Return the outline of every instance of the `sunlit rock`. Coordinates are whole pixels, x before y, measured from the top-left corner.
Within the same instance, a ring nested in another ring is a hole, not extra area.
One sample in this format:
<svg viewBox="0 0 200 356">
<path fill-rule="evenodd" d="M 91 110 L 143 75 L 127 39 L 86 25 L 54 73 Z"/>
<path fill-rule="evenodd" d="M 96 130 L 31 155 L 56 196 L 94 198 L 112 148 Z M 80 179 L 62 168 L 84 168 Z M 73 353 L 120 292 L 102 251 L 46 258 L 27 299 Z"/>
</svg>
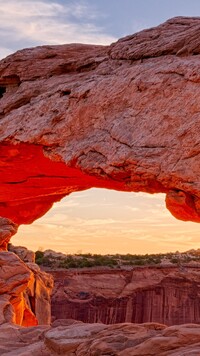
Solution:
<svg viewBox="0 0 200 356">
<path fill-rule="evenodd" d="M 71 192 L 96 187 L 101 187 L 125 191 L 140 191 L 152 193 L 162 192 L 167 194 L 167 206 L 176 218 L 200 222 L 199 204 L 200 193 L 199 164 L 199 152 L 200 68 L 199 53 L 200 18 L 177 17 L 149 30 L 145 30 L 122 39 L 110 46 L 101 46 L 74 44 L 58 46 L 43 46 L 19 51 L 0 62 L 0 202 L 0 214 L 12 219 L 16 223 L 30 223 L 42 215 L 51 208 L 52 204 Z"/>
<path fill-rule="evenodd" d="M 18 226 L 9 219 L 1 217 L 0 218 L 0 251 L 5 251 L 7 250 L 7 246 L 12 236 L 17 233 Z"/>
<path fill-rule="evenodd" d="M 53 280 L 51 276 L 46 273 L 41 271 L 37 265 L 33 263 L 25 263 L 21 261 L 17 255 L 11 252 L 3 251 L 5 252 L 0 252 L 0 267 L 1 265 L 0 274 L 0 323 L 11 322 L 20 325 L 27 326 L 31 326 L 40 324 L 47 325 L 51 323 L 51 302 L 50 297 L 53 284 Z"/>
<path fill-rule="evenodd" d="M 5 251 L 6 252 L 0 252 L 0 263 L 1 267 L 0 272 L 0 288 L 1 322 L 13 322 L 17 324 L 22 325 L 24 317 L 24 311 L 28 308 L 23 295 L 27 287 L 29 282 L 33 277 L 33 275 L 31 271 L 14 253 Z M 37 324 L 36 317 L 33 325 Z M 31 309 L 29 314 L 32 314 Z"/>
<path fill-rule="evenodd" d="M 32 251 L 23 246 L 15 246 L 10 243 L 9 246 L 9 250 L 10 252 L 14 252 L 20 259 L 26 263 L 27 262 L 35 262 L 35 253 Z"/>
</svg>

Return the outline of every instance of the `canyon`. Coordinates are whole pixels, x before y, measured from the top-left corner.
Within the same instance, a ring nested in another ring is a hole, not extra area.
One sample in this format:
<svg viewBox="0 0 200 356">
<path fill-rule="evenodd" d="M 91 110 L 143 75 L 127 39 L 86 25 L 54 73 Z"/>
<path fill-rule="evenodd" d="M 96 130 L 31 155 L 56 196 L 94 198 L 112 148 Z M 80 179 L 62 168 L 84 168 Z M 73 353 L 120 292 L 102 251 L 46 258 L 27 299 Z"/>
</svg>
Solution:
<svg viewBox="0 0 200 356">
<path fill-rule="evenodd" d="M 175 356 L 200 355 L 200 327 L 198 317 L 199 304 L 198 295 L 198 287 L 200 271 L 197 267 L 191 266 L 179 268 L 175 267 L 141 267 L 115 271 L 106 269 L 96 271 L 92 270 L 50 271 L 55 278 L 55 283 L 52 306 L 53 312 L 62 312 L 57 316 L 63 318 L 55 320 L 49 325 L 50 310 L 48 297 L 52 288 L 52 277 L 34 265 L 34 253 L 23 247 L 15 247 L 11 245 L 8 252 L 4 251 L 0 252 L 1 275 L 0 279 L 6 281 L 1 286 L 0 304 L 1 308 L 0 333 L 0 352 L 2 356 L 25 356 L 33 354 L 47 356 L 57 356 L 61 354 L 68 356 L 104 355 L 123 356 L 153 356 L 157 354 L 161 356 Z M 162 305 L 162 311 L 166 310 L 165 321 L 171 322 L 167 312 L 174 322 L 179 313 L 181 325 L 169 326 L 156 322 L 140 322 L 139 318 L 151 317 L 145 314 L 147 306 L 155 319 L 159 317 L 161 307 L 160 298 L 165 289 L 167 306 Z M 65 288 L 65 298 L 68 294 L 66 304 L 72 311 L 71 316 L 59 301 L 63 302 L 61 286 Z M 72 317 L 88 317 L 89 314 L 97 319 L 97 314 L 99 319 L 89 323 L 72 319 Z M 136 299 L 138 303 L 135 309 L 139 321 L 130 322 L 134 314 L 130 304 L 131 297 L 133 306 Z M 129 298 L 129 306 L 124 303 L 113 303 L 116 296 L 126 302 L 127 295 Z M 108 321 L 108 311 L 114 324 L 107 325 L 101 321 L 107 313 L 105 321 Z M 34 282 L 30 266 L 35 272 L 36 288 L 31 288 Z M 39 308 L 33 309 L 33 298 L 35 301 L 35 305 L 40 304 Z M 154 309 L 151 299 L 154 288 Z M 126 308 L 126 323 L 122 320 Z M 179 311 L 177 299 L 181 299 L 180 309 Z M 37 281 L 40 277 L 40 288 L 37 288 Z M 88 305 L 89 289 L 90 287 L 90 305 Z M 3 302 L 7 301 L 6 307 L 2 308 Z M 41 285 L 41 279 L 47 281 Z M 116 305 L 120 309 L 117 314 Z M 134 299 L 134 294 L 140 298 Z M 121 321 L 116 318 L 121 315 Z M 82 303 L 82 308 L 77 307 Z M 18 256 L 24 259 L 24 263 Z M 147 299 L 145 303 L 145 291 Z M 55 296 L 57 300 L 54 306 Z M 186 322 L 188 317 L 190 323 Z M 18 302 L 21 296 L 21 303 Z M 93 293 L 93 301 L 91 297 Z"/>
<path fill-rule="evenodd" d="M 112 324 L 128 322 L 135 323 L 140 323 L 151 322 L 164 324 L 170 326 L 191 323 L 200 323 L 200 267 L 186 265 L 181 267 L 167 266 L 159 266 L 129 267 L 122 269 L 99 268 L 83 269 L 48 271 L 53 276 L 55 284 L 52 295 L 52 320 L 61 319 L 74 319 L 82 321 L 86 323 L 95 323 L 100 322 L 106 324 Z"/>
</svg>

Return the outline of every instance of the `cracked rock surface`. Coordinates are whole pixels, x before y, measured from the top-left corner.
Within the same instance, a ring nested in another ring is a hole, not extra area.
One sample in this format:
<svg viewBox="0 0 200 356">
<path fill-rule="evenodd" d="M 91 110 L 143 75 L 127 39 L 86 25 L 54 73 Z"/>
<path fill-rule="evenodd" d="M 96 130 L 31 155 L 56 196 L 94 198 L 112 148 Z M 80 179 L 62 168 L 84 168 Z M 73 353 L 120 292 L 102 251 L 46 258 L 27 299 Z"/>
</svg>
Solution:
<svg viewBox="0 0 200 356">
<path fill-rule="evenodd" d="M 52 204 L 71 192 L 96 187 L 102 187 L 126 191 L 161 192 L 166 193 L 166 205 L 176 218 L 200 222 L 200 170 L 199 166 L 200 144 L 199 133 L 200 113 L 200 18 L 176 17 L 157 27 L 126 37 L 109 46 L 73 44 L 58 46 L 44 46 L 22 50 L 4 59 L 0 63 L 0 214 L 12 219 L 16 223 L 30 223 L 46 212 Z"/>
<path fill-rule="evenodd" d="M 168 327 L 162 324 L 154 323 L 137 324 L 127 323 L 111 325 L 107 325 L 99 323 L 93 324 L 86 324 L 71 320 L 61 320 L 60 325 L 51 328 L 43 325 L 34 327 L 24 328 L 13 324 L 5 323 L 0 326 L 0 340 L 1 338 L 0 350 L 2 356 L 24 356 L 31 355 L 56 356 L 60 355 L 73 356 L 84 356 L 89 355 L 93 356 L 97 355 L 102 356 L 108 355 L 119 356 L 152 356 L 156 355 L 165 356 L 186 356 L 190 355 L 197 356 L 200 354 L 200 345 L 199 338 L 200 326 L 197 324 L 187 324 Z"/>
</svg>

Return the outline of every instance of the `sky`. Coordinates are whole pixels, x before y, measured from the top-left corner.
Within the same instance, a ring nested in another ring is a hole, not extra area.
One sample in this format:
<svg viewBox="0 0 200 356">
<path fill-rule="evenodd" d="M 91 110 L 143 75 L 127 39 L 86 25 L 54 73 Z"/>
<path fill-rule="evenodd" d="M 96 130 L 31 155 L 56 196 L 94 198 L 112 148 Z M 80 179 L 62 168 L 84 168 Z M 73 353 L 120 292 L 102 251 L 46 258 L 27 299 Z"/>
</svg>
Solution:
<svg viewBox="0 0 200 356">
<path fill-rule="evenodd" d="M 35 221 L 32 225 L 21 226 L 17 235 L 11 239 L 14 245 L 24 245 L 33 250 L 42 249 L 51 249 L 68 253 L 131 253 L 140 254 L 176 251 L 186 251 L 192 248 L 199 248 L 200 224 L 178 221 L 166 210 L 164 201 L 166 197 L 162 194 L 152 195 L 141 193 L 132 193 L 118 192 L 101 189 L 92 189 L 72 194 L 58 203 L 43 217 Z M 35 0 L 0 0 L 0 59 L 20 49 L 46 44 L 81 43 L 110 44 L 119 38 L 159 24 L 174 16 L 200 16 L 200 0 L 194 0 L 53 0 Z"/>
</svg>

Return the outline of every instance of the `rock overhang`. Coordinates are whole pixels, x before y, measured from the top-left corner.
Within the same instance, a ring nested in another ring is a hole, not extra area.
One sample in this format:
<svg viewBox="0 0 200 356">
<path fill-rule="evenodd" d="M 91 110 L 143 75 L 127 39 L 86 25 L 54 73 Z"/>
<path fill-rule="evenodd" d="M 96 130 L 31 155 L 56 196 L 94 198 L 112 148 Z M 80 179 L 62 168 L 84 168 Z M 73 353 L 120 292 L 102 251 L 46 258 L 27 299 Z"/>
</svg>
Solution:
<svg viewBox="0 0 200 356">
<path fill-rule="evenodd" d="M 110 46 L 99 46 L 75 44 L 56 46 L 46 46 L 22 50 L 0 61 L 0 187 L 0 214 L 12 219 L 16 223 L 30 223 L 45 213 L 55 201 L 74 191 L 97 187 L 129 191 L 140 191 L 152 193 L 163 192 L 167 194 L 167 206 L 174 216 L 183 220 L 200 221 L 200 170 L 199 165 L 200 143 L 199 137 L 200 87 L 200 48 L 198 39 L 200 34 L 200 18 L 187 18 L 182 17 L 169 20 L 159 26 L 122 39 Z"/>
</svg>

